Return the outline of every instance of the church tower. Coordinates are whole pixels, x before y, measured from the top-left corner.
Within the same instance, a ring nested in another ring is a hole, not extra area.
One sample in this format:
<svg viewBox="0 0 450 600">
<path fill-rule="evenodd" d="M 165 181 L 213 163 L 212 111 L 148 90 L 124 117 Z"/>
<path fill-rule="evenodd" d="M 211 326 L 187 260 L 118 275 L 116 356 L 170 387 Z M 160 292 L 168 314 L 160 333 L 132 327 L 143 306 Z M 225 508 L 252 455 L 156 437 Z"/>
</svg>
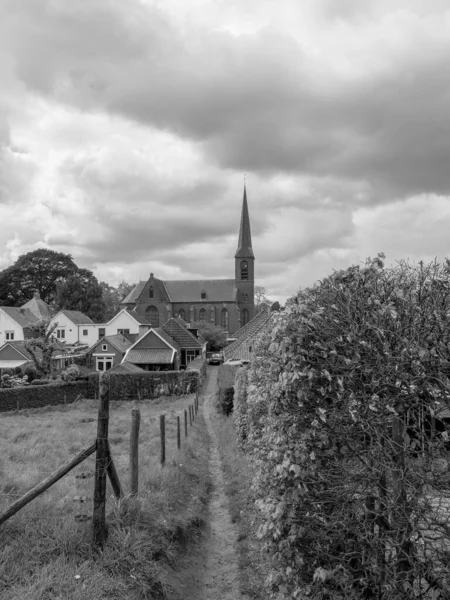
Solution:
<svg viewBox="0 0 450 600">
<path fill-rule="evenodd" d="M 235 282 L 238 294 L 237 298 L 240 311 L 240 326 L 243 326 L 254 317 L 254 265 L 255 259 L 252 247 L 250 223 L 247 199 L 246 187 L 244 184 L 244 190 L 238 245 L 235 255 Z"/>
</svg>

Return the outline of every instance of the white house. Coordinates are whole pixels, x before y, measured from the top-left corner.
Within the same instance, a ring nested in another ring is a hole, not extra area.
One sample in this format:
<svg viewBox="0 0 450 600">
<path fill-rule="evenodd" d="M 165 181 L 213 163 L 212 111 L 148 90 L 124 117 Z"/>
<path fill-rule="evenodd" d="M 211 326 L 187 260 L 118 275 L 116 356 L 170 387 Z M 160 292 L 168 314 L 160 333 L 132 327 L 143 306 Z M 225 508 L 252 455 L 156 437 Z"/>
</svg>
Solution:
<svg viewBox="0 0 450 600">
<path fill-rule="evenodd" d="M 60 341 L 70 344 L 80 343 L 90 346 L 99 339 L 99 330 L 105 326 L 101 324 L 96 324 L 86 315 L 80 311 L 68 310 L 61 310 L 50 320 L 50 325 L 58 323 L 53 335 Z"/>
<path fill-rule="evenodd" d="M 109 336 L 111 335 L 122 334 L 124 335 L 129 334 L 141 336 L 150 329 L 150 325 L 146 319 L 135 312 L 124 308 L 118 313 L 106 324 L 101 327 L 105 327 L 105 335 Z"/>
<path fill-rule="evenodd" d="M 23 307 L 4 307 L 0 307 L 0 348 L 5 342 L 12 341 L 21 341 L 32 337 L 31 331 L 29 328 L 30 325 L 37 322 L 40 319 L 27 308 Z"/>
</svg>

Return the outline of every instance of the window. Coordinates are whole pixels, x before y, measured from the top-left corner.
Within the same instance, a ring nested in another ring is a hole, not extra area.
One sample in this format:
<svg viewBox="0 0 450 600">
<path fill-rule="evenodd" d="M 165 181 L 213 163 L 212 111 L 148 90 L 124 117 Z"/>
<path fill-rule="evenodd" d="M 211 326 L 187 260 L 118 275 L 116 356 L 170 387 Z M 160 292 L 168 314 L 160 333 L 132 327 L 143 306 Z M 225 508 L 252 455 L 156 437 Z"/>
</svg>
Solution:
<svg viewBox="0 0 450 600">
<path fill-rule="evenodd" d="M 199 321 L 201 322 L 205 322 L 206 320 L 206 310 L 205 308 L 201 308 L 199 311 Z"/>
<path fill-rule="evenodd" d="M 152 327 L 159 327 L 159 314 L 158 310 L 156 306 L 150 305 L 152 306 L 148 306 L 145 312 L 145 317 L 149 323 Z"/>
<path fill-rule="evenodd" d="M 83 330 L 82 331 L 82 335 L 84 336 L 88 336 L 88 331 L 89 330 L 85 329 Z"/>
<path fill-rule="evenodd" d="M 241 269 L 241 280 L 248 280 L 248 265 L 247 261 L 242 261 L 240 265 Z"/>
<path fill-rule="evenodd" d="M 152 286 L 150 286 L 149 289 L 149 297 L 152 298 L 154 297 L 154 290 Z"/>
<path fill-rule="evenodd" d="M 108 348 L 107 344 L 102 344 L 102 351 L 107 351 L 108 349 Z"/>
<path fill-rule="evenodd" d="M 248 350 L 250 354 L 252 351 L 252 346 L 249 346 L 249 350 Z"/>
<path fill-rule="evenodd" d="M 128 329 L 118 329 L 117 332 L 118 334 L 122 334 L 122 335 L 126 334 L 130 334 L 130 330 Z"/>
<path fill-rule="evenodd" d="M 187 350 L 186 353 L 186 362 L 187 366 L 191 362 L 196 358 L 196 351 L 194 350 Z"/>
<path fill-rule="evenodd" d="M 5 331 L 6 339 L 7 340 L 13 341 L 14 339 L 14 331 Z"/>
<path fill-rule="evenodd" d="M 221 312 L 221 327 L 227 330 L 228 330 L 228 310 L 225 308 L 223 308 Z"/>
<path fill-rule="evenodd" d="M 97 371 L 105 371 L 111 369 L 113 364 L 113 359 L 110 357 L 97 357 L 96 368 Z"/>
<path fill-rule="evenodd" d="M 56 329 L 57 339 L 65 339 L 65 330 L 63 329 Z"/>
<path fill-rule="evenodd" d="M 243 326 L 247 324 L 249 320 L 249 313 L 247 309 L 245 307 L 242 311 L 242 319 L 241 326 Z"/>
<path fill-rule="evenodd" d="M 203 290 L 201 293 L 201 299 L 206 299 L 206 291 Z"/>
<path fill-rule="evenodd" d="M 185 311 L 182 307 L 179 311 L 178 316 L 184 320 L 185 320 Z"/>
<path fill-rule="evenodd" d="M 105 336 L 106 332 L 105 328 L 99 328 L 99 339 L 103 338 Z"/>
</svg>

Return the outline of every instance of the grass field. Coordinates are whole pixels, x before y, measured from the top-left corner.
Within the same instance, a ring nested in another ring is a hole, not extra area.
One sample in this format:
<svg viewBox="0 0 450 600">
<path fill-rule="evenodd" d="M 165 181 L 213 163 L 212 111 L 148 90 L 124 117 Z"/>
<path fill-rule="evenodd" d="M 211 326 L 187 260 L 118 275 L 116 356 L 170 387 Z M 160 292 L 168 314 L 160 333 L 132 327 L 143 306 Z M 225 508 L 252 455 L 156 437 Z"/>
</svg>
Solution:
<svg viewBox="0 0 450 600">
<path fill-rule="evenodd" d="M 111 402 L 109 436 L 112 454 L 125 495 L 129 492 L 129 444 L 132 406 L 139 406 L 141 413 L 139 456 L 139 493 L 136 499 L 125 496 L 125 500 L 116 503 L 108 480 L 107 501 L 109 536 L 104 552 L 97 554 L 92 547 L 92 523 L 75 521 L 74 515 L 83 512 L 90 515 L 92 511 L 93 477 L 81 480 L 75 476 L 81 472 L 94 474 L 95 453 L 0 527 L 0 600 L 102 599 L 127 598 L 161 598 L 170 587 L 166 566 L 175 564 L 177 553 L 192 532 L 201 526 L 210 489 L 207 460 L 209 441 L 200 411 L 192 427 L 188 427 L 188 438 L 184 437 L 184 409 L 194 402 L 194 395 L 184 397 L 162 398 L 151 403 Z M 82 449 L 95 441 L 97 424 L 97 410 L 95 401 L 84 400 L 68 406 L 24 410 L 19 413 L 3 413 L 0 417 L 0 512 Z M 160 462 L 159 420 L 160 414 L 166 414 L 166 466 L 162 469 Z M 182 418 L 182 446 L 179 452 L 176 446 L 176 415 Z M 87 495 L 89 499 L 81 505 L 74 497 Z"/>
</svg>

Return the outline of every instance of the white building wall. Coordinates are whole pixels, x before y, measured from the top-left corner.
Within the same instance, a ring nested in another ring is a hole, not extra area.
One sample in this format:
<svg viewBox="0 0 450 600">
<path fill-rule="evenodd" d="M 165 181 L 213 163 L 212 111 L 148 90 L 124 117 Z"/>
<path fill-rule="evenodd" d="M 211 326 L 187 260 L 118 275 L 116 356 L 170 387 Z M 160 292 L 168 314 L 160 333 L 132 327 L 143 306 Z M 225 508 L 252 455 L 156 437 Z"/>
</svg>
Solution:
<svg viewBox="0 0 450 600">
<path fill-rule="evenodd" d="M 89 347 L 93 345 L 99 338 L 99 329 L 105 329 L 107 325 L 103 324 L 88 324 L 86 325 L 78 325 L 79 331 L 79 339 L 80 343 L 88 345 Z"/>
<path fill-rule="evenodd" d="M 130 334 L 135 334 L 139 333 L 139 323 L 126 311 L 122 311 L 114 317 L 103 327 L 106 327 L 106 335 L 114 335 L 118 333 L 118 329 L 128 329 Z"/>
<path fill-rule="evenodd" d="M 8 315 L 0 308 L 0 347 L 7 341 L 11 341 L 12 340 L 6 340 L 6 331 L 10 331 L 14 332 L 14 339 L 13 341 L 24 340 L 24 336 L 22 327 L 14 320 Z"/>
</svg>

